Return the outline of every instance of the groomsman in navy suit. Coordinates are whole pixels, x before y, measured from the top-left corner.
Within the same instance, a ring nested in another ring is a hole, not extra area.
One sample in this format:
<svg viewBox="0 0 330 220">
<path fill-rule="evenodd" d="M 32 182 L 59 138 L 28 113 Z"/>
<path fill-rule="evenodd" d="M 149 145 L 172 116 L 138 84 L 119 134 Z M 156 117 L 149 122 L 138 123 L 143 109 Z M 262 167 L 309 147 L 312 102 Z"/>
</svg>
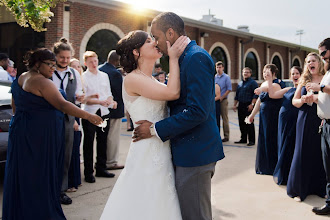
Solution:
<svg viewBox="0 0 330 220">
<path fill-rule="evenodd" d="M 212 219 L 211 201 L 211 179 L 215 171 L 216 162 L 224 158 L 223 148 L 219 130 L 216 123 L 215 107 L 214 66 L 212 59 L 207 51 L 197 45 L 195 41 L 190 41 L 179 60 L 180 70 L 181 90 L 179 99 L 175 101 L 169 102 L 170 112 L 170 117 L 153 124 L 145 119 L 136 123 L 141 125 L 134 130 L 133 141 L 138 141 L 142 139 L 149 138 L 153 135 L 157 135 L 162 141 L 166 141 L 170 139 L 173 159 L 176 174 L 175 179 L 183 220 L 189 220 L 193 219 L 204 220 L 208 220 Z M 183 20 L 177 15 L 171 12 L 166 12 L 160 14 L 152 20 L 151 32 L 157 43 L 159 49 L 165 54 L 167 54 L 167 48 L 166 41 L 170 41 L 171 46 L 180 36 L 185 35 L 184 24 Z"/>
</svg>

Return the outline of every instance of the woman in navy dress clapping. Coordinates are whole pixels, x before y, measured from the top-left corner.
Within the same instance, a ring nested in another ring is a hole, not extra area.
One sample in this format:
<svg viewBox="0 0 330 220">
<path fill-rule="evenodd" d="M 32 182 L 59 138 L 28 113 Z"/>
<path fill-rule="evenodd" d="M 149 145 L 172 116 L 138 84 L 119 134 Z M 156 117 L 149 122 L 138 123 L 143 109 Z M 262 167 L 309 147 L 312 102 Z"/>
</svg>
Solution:
<svg viewBox="0 0 330 220">
<path fill-rule="evenodd" d="M 251 123 L 258 109 L 260 108 L 259 133 L 255 168 L 257 174 L 273 175 L 274 170 L 277 163 L 277 137 L 278 119 L 278 115 L 282 102 L 281 98 L 277 99 L 273 99 L 269 97 L 268 90 L 268 80 L 270 80 L 275 88 L 279 90 L 285 87 L 284 82 L 276 78 L 276 74 L 278 71 L 277 67 L 273 64 L 266 64 L 263 70 L 263 76 L 266 81 L 262 83 L 261 87 L 254 91 L 259 95 L 255 108 L 252 112 L 248 119 Z"/>
<path fill-rule="evenodd" d="M 325 73 L 323 63 L 317 53 L 309 53 L 305 60 L 304 71 L 299 81 L 299 84 L 293 98 L 292 103 L 295 106 L 299 109 L 296 128 L 296 133 L 295 148 L 292 162 L 289 174 L 287 186 L 287 194 L 297 201 L 302 201 L 309 195 L 314 194 L 323 197 L 326 195 L 325 189 L 326 183 L 325 173 L 322 162 L 321 143 L 321 136 L 318 132 L 318 128 L 321 123 L 321 119 L 317 115 L 317 104 L 315 104 L 317 93 L 310 91 L 306 91 L 305 85 L 309 82 L 316 83 L 320 83 Z"/>
</svg>

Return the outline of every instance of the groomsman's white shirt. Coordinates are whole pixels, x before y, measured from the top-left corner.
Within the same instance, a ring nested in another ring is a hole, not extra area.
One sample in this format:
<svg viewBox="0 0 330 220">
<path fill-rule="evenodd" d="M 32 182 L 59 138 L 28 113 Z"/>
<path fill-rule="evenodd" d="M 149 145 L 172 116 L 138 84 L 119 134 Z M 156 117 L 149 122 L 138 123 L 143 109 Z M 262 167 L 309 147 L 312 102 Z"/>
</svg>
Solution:
<svg viewBox="0 0 330 220">
<path fill-rule="evenodd" d="M 97 75 L 91 72 L 87 69 L 83 74 L 84 89 L 85 93 L 85 97 L 92 96 L 90 95 L 98 94 L 99 96 L 99 100 L 105 100 L 109 97 L 113 97 L 111 91 L 110 83 L 109 78 L 107 74 L 103 72 L 98 70 L 98 71 Z M 101 117 L 110 113 L 108 109 L 109 108 L 98 104 L 90 105 L 87 104 L 84 106 L 84 110 L 92 114 L 96 113 L 99 108 L 101 112 Z"/>
<path fill-rule="evenodd" d="M 318 96 L 317 112 L 318 116 L 322 119 L 330 119 L 330 109 L 329 111 L 330 103 L 330 95 L 326 93 L 319 91 Z M 328 71 L 325 75 L 320 83 L 320 85 L 330 85 L 330 71 Z"/>
</svg>

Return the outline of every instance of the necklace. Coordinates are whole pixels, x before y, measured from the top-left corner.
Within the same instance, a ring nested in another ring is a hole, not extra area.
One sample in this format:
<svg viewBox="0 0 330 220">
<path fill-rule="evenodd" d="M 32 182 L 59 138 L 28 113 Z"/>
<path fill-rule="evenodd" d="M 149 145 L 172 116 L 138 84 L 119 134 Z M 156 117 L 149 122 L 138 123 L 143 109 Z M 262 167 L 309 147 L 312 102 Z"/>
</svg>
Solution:
<svg viewBox="0 0 330 220">
<path fill-rule="evenodd" d="M 153 79 L 153 76 L 149 76 L 147 75 L 139 69 L 137 70 L 145 76 L 149 78 Z"/>
</svg>

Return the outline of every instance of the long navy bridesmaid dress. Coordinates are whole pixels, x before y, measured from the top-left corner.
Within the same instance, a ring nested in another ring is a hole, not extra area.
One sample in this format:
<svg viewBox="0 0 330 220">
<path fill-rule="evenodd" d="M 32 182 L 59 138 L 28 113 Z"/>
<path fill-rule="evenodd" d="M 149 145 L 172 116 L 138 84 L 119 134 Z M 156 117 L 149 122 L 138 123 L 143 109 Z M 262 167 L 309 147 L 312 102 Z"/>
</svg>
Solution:
<svg viewBox="0 0 330 220">
<path fill-rule="evenodd" d="M 295 197 L 299 196 L 302 202 L 308 195 L 314 194 L 324 198 L 326 194 L 326 178 L 322 160 L 321 145 L 321 136 L 318 132 L 319 125 L 321 124 L 321 120 L 317 115 L 317 106 L 314 102 L 312 106 L 305 104 L 303 104 L 299 110 L 298 115 L 296 129 L 296 133 L 295 148 L 292 162 L 289 174 L 287 186 L 287 194 L 291 197 Z M 307 94 L 306 88 L 302 87 L 301 95 Z"/>
<path fill-rule="evenodd" d="M 287 184 L 288 177 L 290 169 L 294 151 L 296 134 L 296 125 L 298 113 L 298 108 L 292 105 L 292 99 L 297 88 L 292 88 L 284 94 L 282 106 L 279 113 L 278 124 L 278 160 L 273 176 L 275 182 L 279 185 L 283 185 Z"/>
<path fill-rule="evenodd" d="M 16 112 L 12 119 L 9 133 L 9 137 L 6 168 L 5 172 L 3 206 L 3 220 L 29 220 L 33 219 L 54 220 L 59 220 L 66 219 L 62 210 L 60 202 L 60 194 L 63 170 L 64 142 L 64 120 L 63 113 L 57 110 L 43 98 L 23 90 L 18 84 L 17 79 L 12 83 L 12 92 L 14 99 L 16 108 Z"/>
<path fill-rule="evenodd" d="M 282 99 L 271 99 L 267 92 L 262 92 L 259 96 L 261 103 L 260 108 L 259 131 L 257 151 L 255 169 L 257 174 L 273 175 L 274 170 L 277 163 L 277 140 L 278 120 L 278 116 L 280 108 L 282 103 Z M 277 79 L 272 82 L 277 83 L 283 88 L 284 84 Z"/>
<path fill-rule="evenodd" d="M 80 145 L 82 136 L 82 132 L 80 131 L 74 131 L 74 135 L 73 148 L 72 153 L 70 166 L 68 176 L 68 187 L 69 189 L 75 187 L 73 188 L 78 189 L 78 186 L 81 185 L 81 179 L 80 160 Z M 76 122 L 80 125 L 80 121 L 79 118 L 75 118 Z"/>
</svg>

